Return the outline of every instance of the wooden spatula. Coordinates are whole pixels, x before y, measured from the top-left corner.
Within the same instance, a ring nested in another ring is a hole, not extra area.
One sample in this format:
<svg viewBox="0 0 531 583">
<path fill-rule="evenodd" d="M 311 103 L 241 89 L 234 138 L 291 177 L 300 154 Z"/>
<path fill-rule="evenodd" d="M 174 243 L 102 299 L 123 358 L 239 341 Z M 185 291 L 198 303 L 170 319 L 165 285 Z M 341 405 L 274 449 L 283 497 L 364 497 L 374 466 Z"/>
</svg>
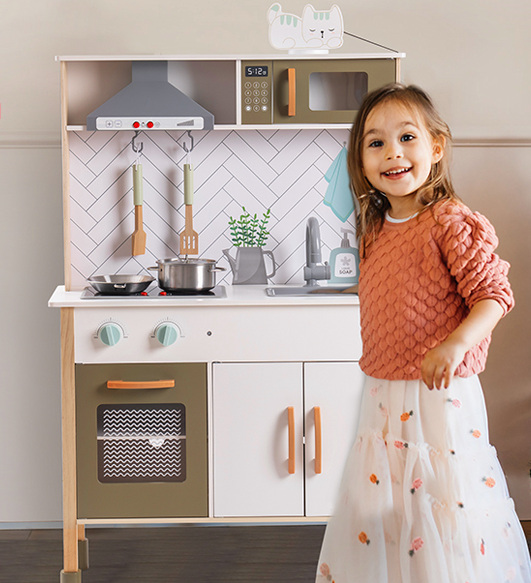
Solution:
<svg viewBox="0 0 531 583">
<path fill-rule="evenodd" d="M 143 229 L 143 185 L 142 166 L 139 164 L 133 164 L 133 187 L 135 211 L 135 229 L 132 235 L 132 255 L 135 256 L 145 254 L 146 244 L 146 234 Z"/>
<path fill-rule="evenodd" d="M 199 253 L 198 248 L 198 233 L 193 230 L 193 215 L 192 211 L 193 197 L 193 172 L 191 164 L 184 164 L 184 188 L 185 210 L 185 229 L 180 234 L 180 253 L 187 255 L 196 255 Z"/>
</svg>

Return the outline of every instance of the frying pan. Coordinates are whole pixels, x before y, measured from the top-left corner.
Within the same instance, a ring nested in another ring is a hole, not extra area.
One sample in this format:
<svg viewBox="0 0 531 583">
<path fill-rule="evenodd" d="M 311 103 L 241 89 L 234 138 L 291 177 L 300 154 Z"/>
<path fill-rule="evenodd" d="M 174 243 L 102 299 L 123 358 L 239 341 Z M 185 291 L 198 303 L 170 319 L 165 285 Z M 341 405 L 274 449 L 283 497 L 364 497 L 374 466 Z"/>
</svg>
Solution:
<svg viewBox="0 0 531 583">
<path fill-rule="evenodd" d="M 115 275 L 99 275 L 93 276 L 87 279 L 91 286 L 98 292 L 107 295 L 129 295 L 142 292 L 156 279 L 148 275 L 135 275 L 117 274 Z"/>
</svg>

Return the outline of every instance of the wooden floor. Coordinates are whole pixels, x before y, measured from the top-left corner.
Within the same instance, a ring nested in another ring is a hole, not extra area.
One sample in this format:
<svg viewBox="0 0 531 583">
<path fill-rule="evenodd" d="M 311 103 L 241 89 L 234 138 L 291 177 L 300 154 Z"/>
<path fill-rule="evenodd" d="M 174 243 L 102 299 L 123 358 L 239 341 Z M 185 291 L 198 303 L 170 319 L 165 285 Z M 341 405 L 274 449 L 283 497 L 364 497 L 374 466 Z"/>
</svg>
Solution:
<svg viewBox="0 0 531 583">
<path fill-rule="evenodd" d="M 83 583 L 307 583 L 313 583 L 325 526 L 209 526 L 184 525 L 175 527 L 86 529 L 89 542 L 90 568 L 82 574 Z M 62 566 L 62 534 L 60 530 L 0 531 L 0 583 L 59 583 L 59 573 Z"/>
<path fill-rule="evenodd" d="M 82 583 L 309 583 L 313 583 L 325 526 L 209 526 L 183 525 L 175 527 L 86 529 L 90 548 L 90 569 L 83 572 Z M 59 572 L 62 567 L 62 532 L 58 530 L 0 530 L 0 583 L 59 583 Z M 527 539 L 531 542 L 531 521 L 522 522 Z"/>
</svg>

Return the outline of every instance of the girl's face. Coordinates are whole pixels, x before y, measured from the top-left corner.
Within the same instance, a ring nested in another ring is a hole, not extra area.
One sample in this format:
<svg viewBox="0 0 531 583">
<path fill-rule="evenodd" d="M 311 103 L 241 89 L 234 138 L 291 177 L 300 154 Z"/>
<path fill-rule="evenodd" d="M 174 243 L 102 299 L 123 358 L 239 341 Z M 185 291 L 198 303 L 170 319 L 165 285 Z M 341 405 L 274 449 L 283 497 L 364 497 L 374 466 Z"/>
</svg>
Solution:
<svg viewBox="0 0 531 583">
<path fill-rule="evenodd" d="M 433 140 L 420 115 L 399 103 L 391 101 L 376 106 L 368 116 L 365 124 L 361 147 L 361 156 L 364 175 L 373 187 L 386 195 L 390 203 L 393 217 L 401 218 L 420 209 L 421 204 L 416 201 L 416 192 L 428 179 L 432 166 L 442 158 L 444 153 L 443 144 Z"/>
</svg>

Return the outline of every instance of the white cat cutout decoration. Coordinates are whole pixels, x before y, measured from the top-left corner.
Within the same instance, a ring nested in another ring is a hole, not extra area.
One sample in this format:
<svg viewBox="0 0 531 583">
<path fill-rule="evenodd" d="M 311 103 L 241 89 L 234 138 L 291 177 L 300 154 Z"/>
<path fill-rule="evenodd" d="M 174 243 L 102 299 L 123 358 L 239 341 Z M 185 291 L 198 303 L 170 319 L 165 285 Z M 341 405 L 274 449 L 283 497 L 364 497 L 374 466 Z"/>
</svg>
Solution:
<svg viewBox="0 0 531 583">
<path fill-rule="evenodd" d="M 343 19 L 341 11 L 337 5 L 333 5 L 329 11 L 316 11 L 313 6 L 309 4 L 305 6 L 301 17 L 290 14 L 283 13 L 280 4 L 275 3 L 268 9 L 269 33 L 269 43 L 276 49 L 286 49 L 290 52 L 311 52 L 326 53 L 331 49 L 335 49 L 341 47 L 343 43 Z"/>
</svg>

